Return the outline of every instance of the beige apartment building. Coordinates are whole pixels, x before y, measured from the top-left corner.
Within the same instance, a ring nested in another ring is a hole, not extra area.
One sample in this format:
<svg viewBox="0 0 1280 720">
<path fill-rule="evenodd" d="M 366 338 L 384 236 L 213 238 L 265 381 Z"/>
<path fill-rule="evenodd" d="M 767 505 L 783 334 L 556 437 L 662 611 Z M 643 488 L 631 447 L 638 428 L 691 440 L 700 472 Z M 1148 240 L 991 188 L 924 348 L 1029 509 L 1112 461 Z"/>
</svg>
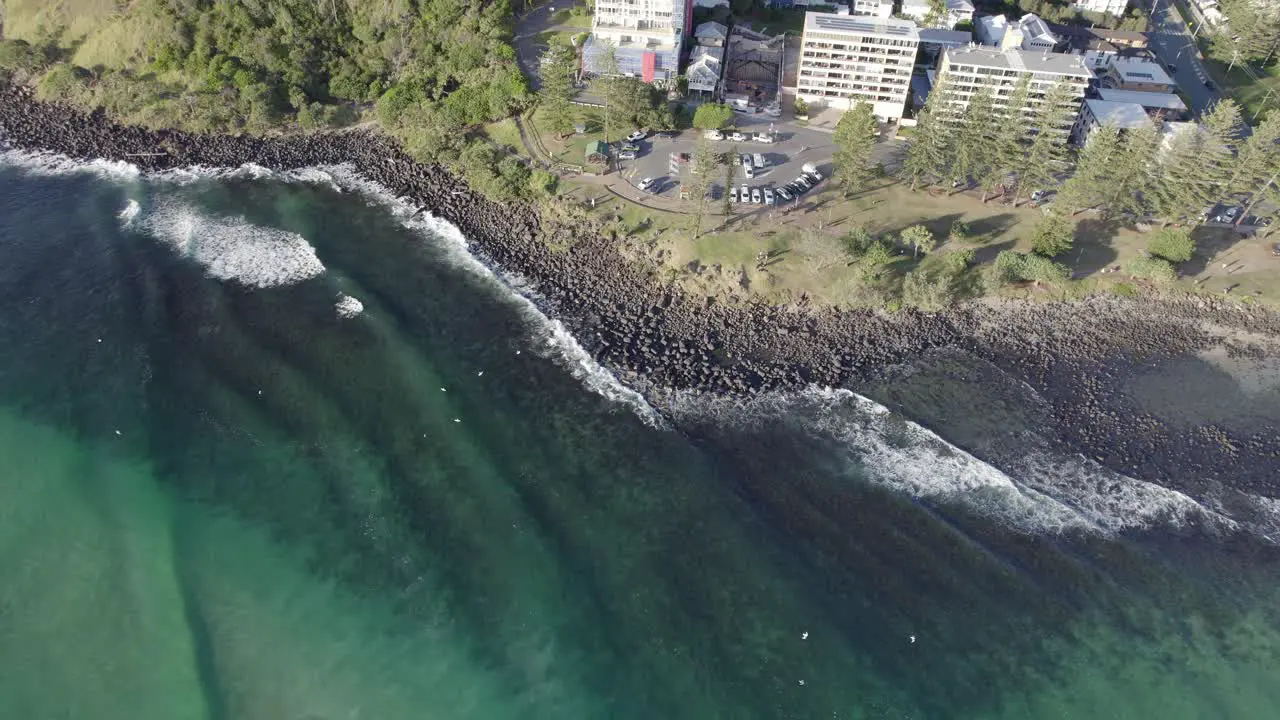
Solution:
<svg viewBox="0 0 1280 720">
<path fill-rule="evenodd" d="M 944 50 L 939 69 L 939 82 L 947 82 L 954 91 L 961 105 L 966 107 L 970 98 L 984 87 L 992 87 L 996 108 L 1005 108 L 1009 97 L 1022 77 L 1031 76 L 1030 101 L 1024 111 L 1039 105 L 1050 88 L 1062 78 L 1066 78 L 1074 93 L 1072 101 L 1077 115 L 1093 75 L 1082 56 L 1059 53 L 1050 53 L 1011 49 L 1004 50 L 985 46 L 969 46 Z M 1062 130 L 1068 131 L 1075 122 L 1075 116 Z"/>
<path fill-rule="evenodd" d="M 815 106 L 846 109 L 858 101 L 871 102 L 875 116 L 884 122 L 901 119 L 910 88 L 910 79 L 919 41 L 916 25 L 909 21 L 810 12 L 806 14 L 797 79 L 797 96 Z"/>
</svg>

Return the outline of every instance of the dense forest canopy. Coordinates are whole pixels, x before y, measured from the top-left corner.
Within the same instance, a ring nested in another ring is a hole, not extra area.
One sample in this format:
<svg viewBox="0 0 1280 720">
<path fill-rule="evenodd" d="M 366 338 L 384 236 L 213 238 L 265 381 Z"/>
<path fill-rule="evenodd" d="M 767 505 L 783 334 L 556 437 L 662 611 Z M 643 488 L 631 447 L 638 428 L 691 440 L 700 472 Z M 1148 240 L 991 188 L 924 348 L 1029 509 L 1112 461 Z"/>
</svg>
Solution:
<svg viewBox="0 0 1280 720">
<path fill-rule="evenodd" d="M 137 0 L 128 3 L 105 0 L 62 0 L 56 4 L 31 0 L 6 0 L 6 46 L 0 54 L 3 71 L 38 77 L 42 95 L 105 107 L 128 121 L 205 130 L 265 130 L 295 119 L 306 128 L 340 123 L 377 101 L 380 119 L 394 131 L 406 112 L 430 113 L 434 121 L 458 128 L 506 116 L 529 101 L 529 91 L 510 44 L 512 13 L 507 0 Z"/>
</svg>

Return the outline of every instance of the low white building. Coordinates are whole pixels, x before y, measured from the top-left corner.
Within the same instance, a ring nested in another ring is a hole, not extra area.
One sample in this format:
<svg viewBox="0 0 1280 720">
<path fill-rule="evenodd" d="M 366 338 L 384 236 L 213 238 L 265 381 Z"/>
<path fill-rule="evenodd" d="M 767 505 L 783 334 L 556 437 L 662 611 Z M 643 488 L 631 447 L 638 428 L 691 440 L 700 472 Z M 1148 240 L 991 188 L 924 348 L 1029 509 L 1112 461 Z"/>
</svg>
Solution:
<svg viewBox="0 0 1280 720">
<path fill-rule="evenodd" d="M 975 26 L 975 32 L 980 43 L 1005 49 L 1013 49 L 1051 51 L 1057 46 L 1060 40 L 1038 15 L 1028 13 L 1015 22 L 1011 22 L 1003 15 L 986 16 L 979 18 Z"/>
<path fill-rule="evenodd" d="M 723 68 L 724 48 L 713 46 L 698 45 L 693 48 L 685 74 L 690 92 L 698 92 L 714 97 L 719 89 Z"/>
<path fill-rule="evenodd" d="M 961 22 L 972 22 L 974 15 L 974 5 L 968 0 L 946 0 L 947 12 L 945 16 L 936 20 L 930 27 L 948 29 L 953 28 Z M 929 0 L 902 0 L 901 15 L 910 18 L 923 25 L 932 10 Z"/>
<path fill-rule="evenodd" d="M 850 0 L 851 14 L 858 16 L 863 16 L 879 18 L 888 18 L 892 16 L 894 3 L 893 0 Z"/>
<path fill-rule="evenodd" d="M 1128 5 L 1128 0 L 1076 0 L 1072 5 L 1073 9 L 1085 12 L 1108 13 L 1117 16 L 1123 16 L 1127 9 Z"/>
<path fill-rule="evenodd" d="M 1142 106 L 1149 115 L 1159 114 L 1169 121 L 1181 120 L 1189 115 L 1188 108 L 1184 101 L 1175 94 L 1124 90 L 1104 88 L 1098 88 L 1097 93 L 1102 100 L 1118 102 L 1133 103 Z"/>
<path fill-rule="evenodd" d="M 1151 121 L 1145 109 L 1137 103 L 1112 101 L 1097 99 L 1085 99 L 1077 121 L 1073 129 L 1073 139 L 1083 145 L 1094 130 L 1102 126 L 1111 126 L 1123 131 L 1148 125 Z"/>
<path fill-rule="evenodd" d="M 877 118 L 883 121 L 896 121 L 902 117 L 909 92 L 911 75 L 919 42 L 916 24 L 892 18 L 883 19 L 808 12 L 805 21 L 797 79 L 797 96 L 812 105 L 846 109 L 860 101 L 870 103 Z"/>
<path fill-rule="evenodd" d="M 1100 73 L 1102 87 L 1127 90 L 1162 93 L 1170 93 L 1177 90 L 1177 85 L 1161 65 L 1152 61 L 1138 58 L 1110 57 Z"/>
</svg>

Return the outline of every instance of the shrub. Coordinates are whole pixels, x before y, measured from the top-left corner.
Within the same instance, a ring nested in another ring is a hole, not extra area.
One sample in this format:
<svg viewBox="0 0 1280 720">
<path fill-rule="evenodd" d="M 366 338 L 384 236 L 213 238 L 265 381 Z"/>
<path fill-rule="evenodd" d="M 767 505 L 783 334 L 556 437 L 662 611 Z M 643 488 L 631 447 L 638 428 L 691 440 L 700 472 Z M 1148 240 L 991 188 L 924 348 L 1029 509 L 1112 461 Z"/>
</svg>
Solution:
<svg viewBox="0 0 1280 720">
<path fill-rule="evenodd" d="M 1020 281 L 1044 282 L 1054 284 L 1063 282 L 1070 278 L 1070 272 L 1068 268 L 1041 255 L 1020 253 L 1012 251 L 1002 251 L 996 258 L 992 271 L 993 278 L 997 284 L 1008 284 Z"/>
<path fill-rule="evenodd" d="M 1032 241 L 1033 252 L 1048 258 L 1056 257 L 1070 250 L 1072 246 L 1074 233 L 1074 224 L 1065 218 L 1055 213 L 1050 213 L 1038 222 L 1033 230 Z"/>
<path fill-rule="evenodd" d="M 1130 261 L 1126 266 L 1126 270 L 1131 276 L 1149 279 L 1161 283 L 1173 282 L 1177 276 L 1177 272 L 1169 261 L 1154 257 L 1141 257 Z"/>
<path fill-rule="evenodd" d="M 1165 228 L 1155 234 L 1148 245 L 1148 252 L 1153 256 L 1175 263 L 1185 262 L 1191 259 L 1195 251 L 1195 242 L 1189 229 L 1183 228 Z"/>
<path fill-rule="evenodd" d="M 711 130 L 723 128 L 729 124 L 733 118 L 733 111 L 730 106 L 723 104 L 704 103 L 695 110 L 692 124 L 694 128 L 702 130 Z"/>
</svg>

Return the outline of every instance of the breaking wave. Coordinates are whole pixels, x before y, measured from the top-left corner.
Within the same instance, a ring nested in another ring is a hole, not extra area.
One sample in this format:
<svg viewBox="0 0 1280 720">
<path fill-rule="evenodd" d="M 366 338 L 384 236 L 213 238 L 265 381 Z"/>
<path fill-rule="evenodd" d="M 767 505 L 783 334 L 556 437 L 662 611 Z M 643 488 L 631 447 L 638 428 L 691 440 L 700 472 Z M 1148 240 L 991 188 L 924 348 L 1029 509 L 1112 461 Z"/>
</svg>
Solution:
<svg viewBox="0 0 1280 720">
<path fill-rule="evenodd" d="M 748 400 L 685 394 L 674 399 L 670 410 L 678 424 L 708 431 L 786 429 L 830 449 L 866 481 L 938 506 L 956 504 L 971 508 L 1022 532 L 1052 534 L 1074 532 L 1113 534 L 1128 531 L 1194 526 L 1215 530 L 1263 529 L 1256 523 L 1244 523 L 1177 491 L 1119 474 L 1085 458 L 1056 456 L 1038 448 L 1029 451 L 1021 464 L 1001 470 L 951 444 L 933 432 L 850 390 L 814 387 L 800 392 L 769 392 Z M 1260 500 L 1257 507 L 1280 515 L 1280 502 L 1267 509 Z"/>
<path fill-rule="evenodd" d="M 128 227 L 132 225 L 134 220 L 140 212 L 141 208 L 140 204 L 135 199 L 129 199 L 126 205 L 117 215 L 123 227 Z"/>
<path fill-rule="evenodd" d="M 313 247 L 300 235 L 279 229 L 255 225 L 240 217 L 219 217 L 210 215 L 181 201 L 162 201 L 142 217 L 139 227 L 184 256 L 203 266 L 211 277 L 259 288 L 269 288 L 298 283 L 321 275 L 325 270 Z"/>
</svg>

